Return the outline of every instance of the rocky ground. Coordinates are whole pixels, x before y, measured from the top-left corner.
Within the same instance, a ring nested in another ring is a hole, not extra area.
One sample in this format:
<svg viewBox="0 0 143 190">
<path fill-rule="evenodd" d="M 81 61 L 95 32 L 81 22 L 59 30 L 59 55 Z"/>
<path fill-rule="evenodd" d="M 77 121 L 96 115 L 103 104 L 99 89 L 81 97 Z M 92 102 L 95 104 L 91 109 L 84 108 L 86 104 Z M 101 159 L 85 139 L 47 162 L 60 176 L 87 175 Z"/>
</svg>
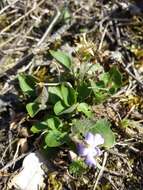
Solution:
<svg viewBox="0 0 143 190">
<path fill-rule="evenodd" d="M 20 73 L 25 73 L 37 78 L 39 84 L 46 85 L 50 83 L 58 83 L 65 81 L 78 87 L 76 82 L 78 77 L 82 81 L 99 80 L 100 72 L 107 72 L 114 66 L 117 68 L 121 76 L 122 80 L 115 92 L 104 97 L 105 93 L 101 90 L 98 97 L 92 98 L 92 94 L 86 99 L 92 110 L 92 117 L 97 121 L 98 119 L 105 118 L 111 123 L 111 127 L 117 141 L 112 148 L 105 150 L 100 161 L 102 168 L 84 168 L 83 174 L 69 169 L 74 159 L 68 146 L 64 144 L 56 149 L 55 155 L 51 160 L 48 156 L 44 159 L 50 160 L 50 169 L 46 166 L 43 189 L 54 190 L 68 189 L 73 190 L 93 189 L 104 190 L 143 190 L 143 75 L 143 1 L 129 1 L 117 0 L 109 1 L 103 0 L 99 1 L 89 0 L 55 0 L 51 1 L 41 0 L 2 0 L 0 3 L 0 156 L 0 189 L 10 189 L 9 184 L 11 180 L 22 169 L 22 161 L 29 153 L 37 150 L 46 153 L 42 148 L 42 133 L 32 133 L 30 129 L 34 122 L 40 121 L 44 114 L 50 113 L 50 106 L 43 110 L 33 117 L 29 117 L 26 110 L 27 98 L 22 94 L 19 83 L 17 78 Z M 74 67 L 76 71 L 80 70 L 75 81 L 67 71 L 63 73 L 63 69 L 48 52 L 51 50 L 60 50 L 73 57 Z M 83 120 L 85 118 L 77 112 L 73 116 L 61 117 L 65 124 L 72 121 L 70 117 Z M 86 64 L 91 66 L 99 64 L 99 69 L 92 75 L 86 71 Z M 112 87 L 112 81 L 110 81 L 107 88 Z M 117 85 L 120 79 L 117 78 Z"/>
</svg>

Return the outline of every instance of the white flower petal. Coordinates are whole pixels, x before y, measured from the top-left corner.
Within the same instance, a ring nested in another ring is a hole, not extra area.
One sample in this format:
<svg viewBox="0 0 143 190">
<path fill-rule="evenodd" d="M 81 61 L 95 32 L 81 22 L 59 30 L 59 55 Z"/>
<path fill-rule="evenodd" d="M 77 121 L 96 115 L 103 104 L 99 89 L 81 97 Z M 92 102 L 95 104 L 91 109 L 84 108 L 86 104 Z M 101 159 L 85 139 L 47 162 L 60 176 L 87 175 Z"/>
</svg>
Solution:
<svg viewBox="0 0 143 190">
<path fill-rule="evenodd" d="M 95 147 L 99 145 L 104 144 L 104 138 L 99 134 L 95 134 L 94 139 L 94 147 Z"/>
</svg>

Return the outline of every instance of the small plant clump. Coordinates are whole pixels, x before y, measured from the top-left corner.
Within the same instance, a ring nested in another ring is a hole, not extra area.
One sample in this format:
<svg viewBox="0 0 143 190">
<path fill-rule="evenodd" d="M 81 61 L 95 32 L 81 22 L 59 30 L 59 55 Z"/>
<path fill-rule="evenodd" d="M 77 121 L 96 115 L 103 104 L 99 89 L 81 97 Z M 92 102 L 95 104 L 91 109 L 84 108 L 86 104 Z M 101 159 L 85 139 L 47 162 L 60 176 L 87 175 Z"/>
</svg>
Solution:
<svg viewBox="0 0 143 190">
<path fill-rule="evenodd" d="M 87 165 L 96 167 L 96 157 L 101 155 L 102 153 L 97 146 L 101 144 L 105 151 L 114 146 L 115 142 L 115 136 L 110 128 L 110 124 L 106 118 L 94 120 L 94 114 L 92 110 L 92 104 L 98 104 L 102 101 L 105 101 L 106 98 L 116 92 L 120 87 L 122 83 L 122 77 L 118 69 L 113 66 L 109 72 L 102 72 L 99 76 L 99 80 L 93 79 L 88 78 L 88 73 L 94 68 L 90 67 L 87 72 L 84 78 L 83 82 L 78 76 L 80 71 L 74 71 L 74 64 L 71 58 L 66 53 L 59 51 L 49 51 L 53 57 L 67 70 L 73 79 L 71 84 L 68 80 L 66 81 L 62 80 L 57 83 L 41 83 L 35 76 L 29 75 L 23 73 L 18 75 L 19 85 L 27 102 L 26 107 L 27 112 L 30 118 L 35 118 L 45 109 L 45 113 L 43 117 L 40 117 L 40 121 L 36 122 L 32 125 L 31 130 L 34 134 L 41 134 L 42 141 L 42 145 L 43 149 L 59 147 L 59 149 L 63 146 L 75 152 L 80 158 L 85 157 L 85 161 Z M 85 91 L 89 92 L 82 98 L 80 90 L 83 86 Z M 75 148 L 76 149 L 71 148 L 73 143 Z M 87 100 L 90 95 L 90 102 Z M 86 86 L 87 83 L 90 86 Z M 79 160 L 74 160 L 75 162 Z M 82 120 L 79 118 L 83 118 Z"/>
</svg>

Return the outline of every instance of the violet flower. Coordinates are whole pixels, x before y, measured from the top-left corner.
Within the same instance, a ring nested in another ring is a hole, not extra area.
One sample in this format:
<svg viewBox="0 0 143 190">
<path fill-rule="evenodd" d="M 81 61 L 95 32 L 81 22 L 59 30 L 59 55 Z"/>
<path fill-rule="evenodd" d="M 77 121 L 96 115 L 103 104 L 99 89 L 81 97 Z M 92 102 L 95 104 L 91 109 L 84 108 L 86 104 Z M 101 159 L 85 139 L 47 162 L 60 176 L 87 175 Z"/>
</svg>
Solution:
<svg viewBox="0 0 143 190">
<path fill-rule="evenodd" d="M 86 144 L 81 144 L 83 143 L 78 144 L 78 151 L 79 155 L 85 157 L 85 161 L 87 164 L 87 165 L 96 167 L 96 162 L 95 158 L 96 156 L 100 156 L 101 155 L 101 151 L 100 151 L 99 147 L 96 146 L 103 144 L 104 144 L 104 138 L 99 134 L 97 134 L 93 135 L 92 133 L 88 132 L 85 137 L 85 140 Z"/>
</svg>

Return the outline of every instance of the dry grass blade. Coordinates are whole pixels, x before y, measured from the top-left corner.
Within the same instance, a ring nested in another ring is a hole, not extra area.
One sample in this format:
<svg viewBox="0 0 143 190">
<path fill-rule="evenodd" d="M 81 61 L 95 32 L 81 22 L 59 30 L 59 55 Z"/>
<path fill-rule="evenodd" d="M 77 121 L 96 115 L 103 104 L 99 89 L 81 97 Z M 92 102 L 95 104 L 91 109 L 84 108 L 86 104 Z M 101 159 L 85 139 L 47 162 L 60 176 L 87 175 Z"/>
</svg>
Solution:
<svg viewBox="0 0 143 190">
<path fill-rule="evenodd" d="M 43 0 L 39 3 L 25 14 L 24 15 L 20 17 L 9 25 L 3 29 L 0 33 L 0 35 L 1 35 L 7 31 L 13 26 L 19 22 L 26 17 L 38 7 L 43 3 L 44 3 L 44 0 Z"/>
<path fill-rule="evenodd" d="M 1 14 L 7 10 L 8 9 L 19 1 L 20 0 L 16 0 L 14 1 L 8 5 L 4 7 L 4 8 L 0 10 L 0 14 Z"/>
<path fill-rule="evenodd" d="M 101 178 L 104 171 L 104 168 L 106 164 L 108 154 L 106 151 L 104 154 L 104 157 L 102 165 L 99 173 L 97 177 L 96 181 L 94 185 L 93 190 L 96 190 L 98 183 L 100 179 Z"/>
<path fill-rule="evenodd" d="M 39 42 L 38 41 L 37 47 L 38 47 L 43 43 L 46 38 L 50 33 L 52 29 L 58 20 L 61 14 L 61 13 L 57 7 L 56 10 L 57 11 L 56 15 L 51 23 L 44 34 Z"/>
</svg>

